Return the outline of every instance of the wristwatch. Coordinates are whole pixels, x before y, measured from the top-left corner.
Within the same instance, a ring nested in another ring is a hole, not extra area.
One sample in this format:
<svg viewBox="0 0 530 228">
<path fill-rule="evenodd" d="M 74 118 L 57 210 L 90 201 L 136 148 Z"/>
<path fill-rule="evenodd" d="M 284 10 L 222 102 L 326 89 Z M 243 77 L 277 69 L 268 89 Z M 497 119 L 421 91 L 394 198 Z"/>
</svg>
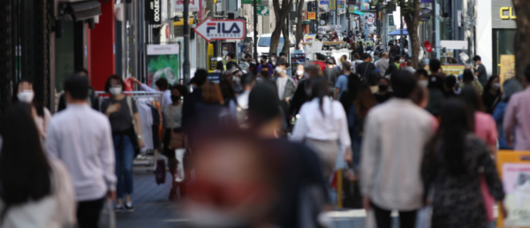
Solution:
<svg viewBox="0 0 530 228">
<path fill-rule="evenodd" d="M 142 139 L 142 136 L 140 135 L 136 136 L 139 138 L 137 139 Z"/>
</svg>

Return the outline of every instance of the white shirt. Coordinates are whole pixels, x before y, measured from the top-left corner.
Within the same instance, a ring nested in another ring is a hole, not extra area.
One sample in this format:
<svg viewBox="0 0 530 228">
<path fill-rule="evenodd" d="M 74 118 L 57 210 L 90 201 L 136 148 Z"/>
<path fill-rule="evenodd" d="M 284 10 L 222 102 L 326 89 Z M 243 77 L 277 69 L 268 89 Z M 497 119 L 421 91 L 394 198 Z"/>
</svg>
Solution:
<svg viewBox="0 0 530 228">
<path fill-rule="evenodd" d="M 173 103 L 171 99 L 171 92 L 168 88 L 168 90 L 164 91 L 163 96 L 163 105 L 164 107 Z M 157 90 L 150 87 L 145 84 L 142 84 L 141 87 L 142 90 L 150 92 L 161 92 Z"/>
<path fill-rule="evenodd" d="M 229 110 L 231 115 L 233 119 L 238 119 L 236 118 L 237 112 L 237 108 L 238 106 L 242 108 L 244 110 L 248 109 L 249 95 L 251 91 L 250 90 L 246 90 L 238 96 L 235 100 L 237 101 L 237 105 L 236 102 L 234 100 L 230 100 L 229 106 Z"/>
<path fill-rule="evenodd" d="M 303 104 L 299 113 L 300 117 L 293 130 L 291 140 L 301 142 L 306 138 L 317 140 L 339 140 L 342 149 L 350 146 L 351 142 L 348 130 L 347 118 L 344 109 L 340 102 L 332 100 L 329 96 L 324 96 L 322 106 L 325 116 L 320 109 L 319 100 L 320 99 L 316 98 Z"/>
<path fill-rule="evenodd" d="M 71 175 L 77 201 L 86 201 L 99 199 L 105 196 L 106 192 L 110 190 L 115 190 L 116 186 L 114 145 L 113 144 L 110 123 L 107 117 L 101 113 L 94 110 L 87 104 L 68 104 L 67 108 L 53 116 L 49 124 L 48 133 L 46 140 L 46 151 L 50 157 L 57 158 L 63 162 Z"/>
<path fill-rule="evenodd" d="M 411 66 L 408 66 L 404 69 L 410 72 L 412 74 L 413 74 L 417 71 Z"/>
<path fill-rule="evenodd" d="M 425 147 L 434 132 L 434 119 L 428 112 L 416 105 L 409 99 L 392 98 L 388 101 L 371 109 L 365 120 L 364 135 L 362 143 L 360 176 L 361 192 L 364 196 L 369 196 L 372 202 L 383 209 L 408 211 L 417 209 L 422 206 L 423 188 L 420 171 Z"/>
</svg>

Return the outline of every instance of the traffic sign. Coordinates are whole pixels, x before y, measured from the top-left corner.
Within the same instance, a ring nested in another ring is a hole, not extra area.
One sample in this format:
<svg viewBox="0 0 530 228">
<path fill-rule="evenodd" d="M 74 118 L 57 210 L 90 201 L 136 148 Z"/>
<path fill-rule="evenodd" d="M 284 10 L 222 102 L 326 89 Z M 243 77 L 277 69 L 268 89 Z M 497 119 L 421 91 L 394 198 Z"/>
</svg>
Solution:
<svg viewBox="0 0 530 228">
<path fill-rule="evenodd" d="M 269 6 L 257 6 L 257 14 L 260 16 L 269 16 L 270 12 L 269 10 Z"/>
<path fill-rule="evenodd" d="M 235 20 L 231 19 L 219 20 L 214 20 L 209 17 L 207 19 L 198 25 L 194 29 L 195 32 L 209 42 L 213 40 L 241 40 L 245 38 L 246 31 L 245 30 L 245 24 L 244 20 Z"/>
<path fill-rule="evenodd" d="M 389 26 L 394 26 L 395 25 L 394 22 L 394 16 L 393 15 L 389 15 L 389 19 L 388 17 L 389 21 Z"/>
<path fill-rule="evenodd" d="M 241 0 L 241 3 L 244 4 L 253 4 L 254 2 L 254 0 Z M 257 4 L 262 4 L 262 0 L 256 0 Z"/>
</svg>

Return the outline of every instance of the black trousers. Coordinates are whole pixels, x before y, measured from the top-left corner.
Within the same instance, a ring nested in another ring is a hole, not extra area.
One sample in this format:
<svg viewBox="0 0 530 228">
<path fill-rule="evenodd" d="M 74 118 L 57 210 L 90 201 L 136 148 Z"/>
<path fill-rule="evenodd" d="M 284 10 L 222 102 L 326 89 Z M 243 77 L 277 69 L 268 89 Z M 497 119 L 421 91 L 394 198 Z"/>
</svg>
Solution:
<svg viewBox="0 0 530 228">
<path fill-rule="evenodd" d="M 378 228 L 390 228 L 392 227 L 392 223 L 391 212 L 393 211 L 383 209 L 379 207 L 372 202 L 371 205 L 374 211 L 376 223 Z M 417 210 L 413 210 L 415 211 L 399 211 L 400 228 L 415 228 L 416 220 Z"/>
<path fill-rule="evenodd" d="M 77 214 L 78 226 L 80 228 L 97 228 L 98 226 L 100 214 L 102 210 L 106 197 L 103 197 L 103 198 L 95 200 L 78 202 Z"/>
</svg>

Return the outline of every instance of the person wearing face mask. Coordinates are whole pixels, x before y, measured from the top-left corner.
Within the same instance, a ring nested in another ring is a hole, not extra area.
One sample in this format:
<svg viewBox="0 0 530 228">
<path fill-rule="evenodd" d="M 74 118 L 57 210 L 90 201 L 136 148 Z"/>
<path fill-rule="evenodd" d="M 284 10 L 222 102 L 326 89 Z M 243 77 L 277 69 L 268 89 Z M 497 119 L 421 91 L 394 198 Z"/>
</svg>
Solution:
<svg viewBox="0 0 530 228">
<path fill-rule="evenodd" d="M 280 101 L 285 102 L 288 104 L 292 98 L 294 94 L 296 87 L 297 87 L 295 82 L 286 74 L 286 68 L 288 67 L 288 63 L 282 59 L 280 59 L 277 64 L 276 68 L 275 69 L 275 76 L 273 79 L 276 83 L 278 91 L 278 94 Z"/>
<path fill-rule="evenodd" d="M 186 195 L 186 180 L 189 180 L 189 173 L 185 173 L 184 180 L 177 181 L 177 163 L 175 149 L 181 149 L 179 148 L 174 148 L 170 149 L 169 147 L 171 136 L 171 130 L 175 133 L 183 133 L 182 126 L 182 107 L 181 97 L 187 94 L 188 92 L 187 88 L 182 85 L 176 85 L 170 90 L 173 103 L 171 105 L 165 106 L 162 112 L 163 118 L 162 126 L 164 127 L 162 133 L 163 145 L 159 146 L 163 149 L 163 153 L 168 159 L 169 170 L 172 176 L 172 187 L 170 191 L 169 198 L 170 200 L 177 199 L 178 192 L 182 198 Z M 188 162 L 185 158 L 183 162 Z M 188 167 L 188 165 L 184 165 L 184 167 Z"/>
<path fill-rule="evenodd" d="M 231 69 L 236 68 L 240 69 L 240 67 L 238 65 L 234 60 L 235 58 L 235 54 L 233 53 L 228 53 L 226 56 L 226 60 L 225 67 L 226 65 L 226 70 L 233 70 Z"/>
<path fill-rule="evenodd" d="M 495 75 L 490 77 L 484 88 L 484 90 L 482 95 L 482 99 L 487 113 L 492 114 L 495 108 L 495 107 L 500 100 L 501 99 L 500 80 L 499 76 Z"/>
<path fill-rule="evenodd" d="M 400 56 L 399 59 L 399 69 L 405 69 L 407 68 L 407 64 L 405 56 Z"/>
<path fill-rule="evenodd" d="M 135 151 L 144 147 L 144 142 L 142 136 L 141 122 L 136 104 L 131 97 L 127 97 L 122 92 L 125 87 L 122 77 L 117 75 L 111 75 L 108 79 L 105 85 L 105 91 L 111 94 L 111 98 L 105 100 L 102 104 L 102 111 L 109 119 L 111 126 L 116 162 L 116 175 L 118 178 L 117 193 L 118 201 L 116 207 L 116 211 L 120 212 L 125 209 L 130 212 L 134 211 L 131 196 L 133 192 L 133 176 L 132 171 L 133 161 L 135 157 Z"/>
<path fill-rule="evenodd" d="M 267 59 L 268 57 L 266 55 L 262 55 L 261 58 L 261 62 L 257 69 L 258 72 L 267 71 L 267 74 L 268 78 L 271 78 L 274 71 L 273 66 L 273 65 L 268 62 Z"/>
<path fill-rule="evenodd" d="M 137 79 L 134 77 L 130 77 L 130 79 L 138 85 L 142 90 L 150 92 L 164 92 L 163 95 L 163 105 L 164 107 L 168 105 L 172 104 L 171 96 L 171 92 L 170 91 L 171 87 L 168 82 L 167 78 L 162 78 L 158 79 L 155 83 L 156 87 L 156 89 L 154 89 L 150 87 L 146 84 L 142 83 Z"/>
<path fill-rule="evenodd" d="M 300 65 L 297 66 L 295 74 L 292 78 L 295 82 L 297 86 L 303 81 L 307 79 L 308 77 L 305 72 L 304 70 L 304 66 L 300 64 Z"/>
<path fill-rule="evenodd" d="M 248 71 L 255 75 L 257 74 L 258 65 L 256 60 L 252 59 L 252 56 L 250 54 L 246 54 L 245 57 L 245 61 L 249 64 Z"/>
<path fill-rule="evenodd" d="M 269 62 L 272 66 L 274 69 L 278 60 L 277 55 L 275 53 L 271 53 L 270 56 L 270 62 Z"/>
<path fill-rule="evenodd" d="M 488 78 L 485 66 L 482 63 L 481 58 L 480 56 L 476 56 L 473 58 L 474 64 L 475 62 L 474 73 L 475 71 L 474 75 L 478 77 L 479 82 L 484 86 L 486 83 L 488 79 L 486 78 Z"/>
<path fill-rule="evenodd" d="M 395 95 L 391 92 L 389 92 L 390 83 L 389 79 L 381 77 L 378 82 L 378 92 L 375 93 L 374 96 L 377 102 L 377 104 L 380 104 L 385 102 L 394 96 Z"/>
<path fill-rule="evenodd" d="M 40 135 L 42 139 L 45 139 L 46 137 L 48 127 L 51 117 L 51 113 L 49 109 L 39 104 L 35 99 L 35 94 L 33 88 L 32 83 L 26 80 L 22 80 L 18 85 L 15 92 L 16 96 L 14 96 L 15 101 L 14 103 L 20 102 L 25 103 L 31 104 L 33 108 L 37 115 L 35 116 L 34 120 Z"/>
</svg>

